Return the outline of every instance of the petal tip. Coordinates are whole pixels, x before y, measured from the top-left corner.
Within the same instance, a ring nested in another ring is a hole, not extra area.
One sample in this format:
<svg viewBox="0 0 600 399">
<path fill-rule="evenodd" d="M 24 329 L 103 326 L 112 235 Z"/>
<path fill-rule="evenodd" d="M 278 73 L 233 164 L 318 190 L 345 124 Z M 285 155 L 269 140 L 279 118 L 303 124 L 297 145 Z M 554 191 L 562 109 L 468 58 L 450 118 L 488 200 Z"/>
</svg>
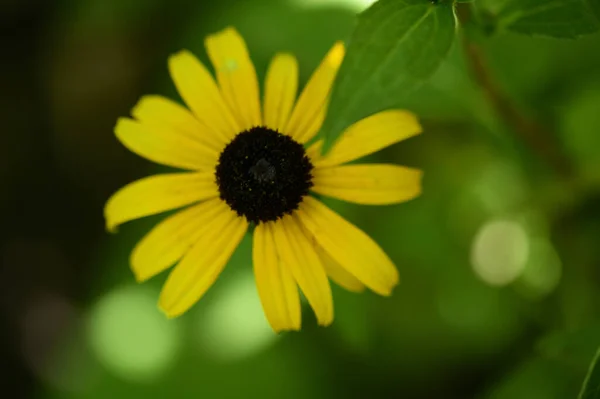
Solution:
<svg viewBox="0 0 600 399">
<path fill-rule="evenodd" d="M 272 327 L 272 328 L 274 332 L 278 335 L 282 335 L 286 333 L 293 332 L 297 332 L 301 330 L 301 326 L 299 325 L 289 325 L 291 326 L 277 327 L 278 328 Z"/>
<path fill-rule="evenodd" d="M 423 132 L 423 128 L 417 115 L 411 111 L 398 109 L 394 111 L 399 114 L 401 118 L 410 120 L 410 127 L 413 135 L 417 135 L 422 133 Z"/>
<path fill-rule="evenodd" d="M 395 288 L 399 283 L 399 279 L 397 275 L 396 274 L 395 280 L 383 290 L 377 293 L 385 297 L 389 297 L 392 296 Z"/>
<path fill-rule="evenodd" d="M 337 41 L 333 46 L 329 52 L 327 56 L 327 61 L 332 65 L 337 67 L 341 64 L 345 55 L 345 44 L 341 41 Z"/>
<path fill-rule="evenodd" d="M 133 255 L 130 258 L 130 268 L 134 276 L 136 283 L 142 283 L 148 280 L 152 275 L 148 275 L 140 271 L 143 270 L 143 269 L 135 258 L 135 254 L 131 254 Z"/>
<path fill-rule="evenodd" d="M 330 326 L 333 322 L 333 315 L 332 317 L 324 320 L 318 320 L 318 325 L 321 327 L 326 327 Z"/>
<path fill-rule="evenodd" d="M 229 25 L 219 31 L 215 32 L 214 35 L 239 35 L 239 33 L 237 29 L 234 26 L 230 25 Z"/>
<path fill-rule="evenodd" d="M 366 287 L 363 285 L 359 286 L 351 287 L 344 287 L 350 292 L 357 293 L 357 294 L 365 292 Z"/>
<path fill-rule="evenodd" d="M 123 126 L 131 121 L 131 119 L 126 117 L 121 117 L 117 119 L 117 120 L 114 127 L 114 131 L 117 132 L 117 130 L 120 130 Z"/>
<path fill-rule="evenodd" d="M 206 36 L 205 40 L 205 44 L 208 48 L 210 43 L 215 43 L 215 41 L 227 40 L 228 39 L 239 40 L 243 40 L 242 36 L 235 27 L 231 26 L 227 26 L 227 27 Z"/>
<path fill-rule="evenodd" d="M 140 114 L 141 114 L 143 109 L 150 108 L 150 103 L 153 103 L 160 99 L 160 96 L 156 95 L 143 95 L 138 101 L 132 109 L 131 114 L 133 118 L 140 119 L 136 117 Z"/>
<path fill-rule="evenodd" d="M 141 274 L 137 271 L 132 268 L 132 270 L 136 283 L 143 283 L 149 279 L 149 277 Z"/>
<path fill-rule="evenodd" d="M 418 170 L 417 173 L 418 175 L 416 180 L 415 194 L 413 198 L 415 198 L 421 195 L 423 191 L 423 183 L 424 173 L 422 170 Z"/>
<path fill-rule="evenodd" d="M 131 127 L 135 127 L 138 122 L 130 118 L 126 117 L 118 118 L 114 128 L 114 133 L 120 141 L 124 136 L 126 136 L 132 131 Z"/>
<path fill-rule="evenodd" d="M 117 232 L 118 230 L 119 223 L 115 221 L 116 220 L 112 217 L 112 213 L 110 209 L 111 208 L 112 200 L 112 196 L 107 202 L 105 206 L 104 213 L 105 224 L 105 228 L 108 232 L 113 234 Z"/>
<path fill-rule="evenodd" d="M 301 330 L 301 320 L 293 320 L 291 324 L 287 329 L 289 331 L 296 331 L 296 332 Z"/>
<path fill-rule="evenodd" d="M 195 60 L 196 58 L 189 50 L 183 49 L 179 51 L 170 55 L 168 59 L 168 66 L 172 74 L 173 72 L 176 64 L 177 64 L 182 61 L 187 60 L 193 59 Z"/>
<path fill-rule="evenodd" d="M 169 56 L 169 60 L 175 59 L 177 58 L 184 57 L 192 55 L 190 51 L 186 49 L 182 49 L 178 51 L 174 53 L 173 53 Z"/>
<path fill-rule="evenodd" d="M 289 61 L 290 62 L 297 63 L 297 60 L 295 56 L 290 52 L 279 52 L 281 53 L 277 53 L 273 58 L 274 61 L 281 60 Z"/>
<path fill-rule="evenodd" d="M 174 312 L 173 309 L 168 308 L 170 307 L 165 306 L 163 299 L 161 298 L 159 301 L 158 306 L 159 310 L 164 314 L 167 319 L 173 319 L 181 315 L 182 314 L 178 312 Z"/>
</svg>

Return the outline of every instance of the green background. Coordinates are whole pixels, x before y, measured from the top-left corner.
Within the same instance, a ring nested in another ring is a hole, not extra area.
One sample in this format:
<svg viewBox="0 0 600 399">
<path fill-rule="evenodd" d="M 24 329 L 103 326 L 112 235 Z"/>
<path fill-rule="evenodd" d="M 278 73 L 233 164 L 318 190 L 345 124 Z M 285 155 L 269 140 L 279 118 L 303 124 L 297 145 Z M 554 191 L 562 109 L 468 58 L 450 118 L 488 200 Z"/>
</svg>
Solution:
<svg viewBox="0 0 600 399">
<path fill-rule="evenodd" d="M 1 353 L 7 397 L 24 398 L 437 398 L 575 399 L 600 341 L 600 245 L 600 34 L 571 41 L 504 33 L 479 39 L 492 77 L 516 109 L 543 125 L 542 143 L 552 142 L 568 163 L 568 176 L 556 171 L 504 121 L 475 82 L 458 37 L 435 75 L 402 103 L 420 116 L 426 133 L 371 156 L 367 161 L 392 162 L 424 169 L 424 195 L 413 201 L 395 206 L 371 207 L 329 202 L 339 212 L 375 238 L 397 264 L 402 280 L 391 298 L 349 293 L 334 286 L 336 320 L 330 328 L 318 328 L 310 309 L 305 305 L 302 332 L 274 335 L 265 320 L 252 280 L 250 241 L 246 238 L 220 279 L 200 303 L 182 317 L 168 322 L 155 306 L 165 274 L 138 286 L 127 266 L 131 248 L 160 217 L 128 223 L 115 236 L 104 232 L 102 209 L 107 198 L 123 184 L 162 170 L 123 149 L 111 132 L 118 117 L 126 116 L 141 95 L 155 93 L 179 99 L 167 74 L 167 56 L 185 47 L 205 61 L 204 36 L 232 24 L 244 35 L 262 81 L 270 57 L 277 51 L 292 51 L 298 56 L 303 83 L 335 40 L 349 38 L 357 12 L 365 8 L 368 1 L 268 0 L 236 1 L 97 0 L 61 1 L 16 0 L 1 2 L 0 133 L 0 269 Z"/>
</svg>

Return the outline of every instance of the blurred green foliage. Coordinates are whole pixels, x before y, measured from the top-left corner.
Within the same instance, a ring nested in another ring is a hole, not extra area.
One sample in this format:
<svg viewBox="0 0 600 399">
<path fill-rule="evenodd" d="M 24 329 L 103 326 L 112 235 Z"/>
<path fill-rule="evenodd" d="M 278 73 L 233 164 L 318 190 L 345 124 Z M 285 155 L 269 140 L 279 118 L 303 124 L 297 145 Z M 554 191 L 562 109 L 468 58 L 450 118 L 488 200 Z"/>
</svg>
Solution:
<svg viewBox="0 0 600 399">
<path fill-rule="evenodd" d="M 116 237 L 103 233 L 102 205 L 112 192 L 131 181 L 161 170 L 125 151 L 111 133 L 117 117 L 127 115 L 140 96 L 154 92 L 179 99 L 167 74 L 167 56 L 185 47 L 207 61 L 202 45 L 205 35 L 233 24 L 246 39 L 261 80 L 273 53 L 291 51 L 299 58 L 302 84 L 334 41 L 352 37 L 356 13 L 366 8 L 366 1 L 253 0 L 243 1 L 83 0 L 78 2 L 5 2 L 0 7 L 3 25 L 11 32 L 10 62 L 2 63 L 5 78 L 2 114 L 8 134 L 0 136 L 0 202 L 7 222 L 0 254 L 14 273 L 3 276 L 10 329 L 6 341 L 31 377 L 31 398 L 175 397 L 180 398 L 336 398 L 358 397 L 540 399 L 576 398 L 600 341 L 600 246 L 600 138 L 600 36 L 597 32 L 574 40 L 557 40 L 543 36 L 574 36 L 591 31 L 593 14 L 581 14 L 583 7 L 598 11 L 597 2 L 556 0 L 552 18 L 572 18 L 557 25 L 539 24 L 531 18 L 548 18 L 539 12 L 524 21 L 514 17 L 515 7 L 527 7 L 537 2 L 474 0 L 458 7 L 475 7 L 470 26 L 461 23 L 447 56 L 430 78 L 398 103 L 420 115 L 426 133 L 371 156 L 368 161 L 395 162 L 425 170 L 423 196 L 400 206 L 364 207 L 332 201 L 326 202 L 376 239 L 397 264 L 402 279 L 392 298 L 353 294 L 334 287 L 336 319 L 330 329 L 319 328 L 307 307 L 301 333 L 276 336 L 269 331 L 251 281 L 251 242 L 246 238 L 215 286 L 192 311 L 179 319 L 166 321 L 154 305 L 165 274 L 142 286 L 136 285 L 127 263 L 132 246 L 162 217 L 153 217 L 123 226 Z M 570 172 L 561 174 L 504 116 L 475 75 L 464 42 L 477 44 L 495 88 L 523 116 L 541 126 L 542 140 L 532 142 L 542 147 L 550 145 L 566 159 Z M 499 282 L 477 272 L 491 267 L 517 271 Z M 403 68 L 412 48 L 391 43 L 398 65 Z M 58 343 L 46 351 L 41 349 L 59 325 Z M 450 0 L 440 0 L 436 7 L 450 11 Z M 512 23 L 501 22 L 507 14 L 497 10 L 512 10 Z M 391 101 L 367 96 L 360 101 Z M 40 291 L 53 298 L 38 301 Z M 597 365 L 588 381 L 596 381 Z M 398 86 L 384 95 L 398 95 Z"/>
<path fill-rule="evenodd" d="M 575 38 L 579 36 L 596 32 L 600 27 L 600 14 L 594 14 L 598 9 L 598 2 L 593 0 L 480 0 L 477 2 L 484 10 L 489 21 L 493 19 L 495 28 L 499 30 L 509 30 L 523 34 L 549 36 L 559 38 Z"/>
<path fill-rule="evenodd" d="M 585 379 L 583 387 L 579 397 L 581 399 L 594 399 L 600 397 L 600 349 L 594 359 L 590 367 L 588 374 Z"/>
</svg>

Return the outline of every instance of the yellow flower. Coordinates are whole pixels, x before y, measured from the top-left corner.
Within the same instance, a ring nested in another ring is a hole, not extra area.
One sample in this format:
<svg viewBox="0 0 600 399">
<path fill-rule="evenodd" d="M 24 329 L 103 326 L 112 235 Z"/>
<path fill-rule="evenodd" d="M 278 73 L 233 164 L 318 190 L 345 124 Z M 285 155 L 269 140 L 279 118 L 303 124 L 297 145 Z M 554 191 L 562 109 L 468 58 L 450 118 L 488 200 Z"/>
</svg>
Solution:
<svg viewBox="0 0 600 399">
<path fill-rule="evenodd" d="M 178 208 L 187 207 L 158 224 L 135 248 L 131 256 L 131 267 L 138 281 L 142 282 L 178 263 L 168 277 L 160 296 L 159 307 L 170 317 L 181 315 L 200 299 L 218 277 L 249 227 L 253 224 L 253 264 L 258 292 L 267 318 L 274 331 L 299 330 L 301 323 L 299 286 L 313 309 L 320 325 L 329 325 L 333 319 L 333 306 L 329 278 L 350 291 L 361 291 L 366 287 L 381 295 L 389 295 L 398 281 L 398 273 L 390 259 L 370 237 L 311 196 L 310 192 L 361 204 L 389 204 L 402 202 L 420 195 L 422 174 L 419 170 L 388 164 L 342 165 L 422 132 L 416 117 L 407 111 L 391 110 L 373 115 L 350 126 L 325 156 L 320 155 L 320 142 L 304 147 L 319 131 L 325 117 L 331 87 L 344 55 L 343 43 L 336 43 L 315 71 L 297 100 L 298 65 L 294 55 L 282 53 L 272 59 L 266 77 L 262 110 L 256 73 L 243 39 L 232 27 L 207 37 L 205 43 L 218 82 L 190 52 L 183 51 L 169 58 L 170 73 L 180 94 L 190 111 L 163 97 L 149 96 L 142 98 L 132 112 L 133 119 L 121 118 L 115 128 L 116 137 L 130 150 L 152 161 L 188 171 L 148 177 L 127 185 L 111 197 L 104 208 L 107 227 L 111 232 L 124 222 Z"/>
</svg>

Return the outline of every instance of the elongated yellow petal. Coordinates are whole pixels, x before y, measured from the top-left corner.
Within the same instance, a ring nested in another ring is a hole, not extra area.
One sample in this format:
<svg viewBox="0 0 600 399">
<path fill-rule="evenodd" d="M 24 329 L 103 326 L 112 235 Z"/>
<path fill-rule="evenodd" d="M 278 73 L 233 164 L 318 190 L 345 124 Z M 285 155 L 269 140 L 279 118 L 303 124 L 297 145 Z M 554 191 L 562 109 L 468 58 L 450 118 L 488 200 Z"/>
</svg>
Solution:
<svg viewBox="0 0 600 399">
<path fill-rule="evenodd" d="M 216 165 L 219 153 L 191 139 L 172 130 L 138 122 L 127 118 L 120 118 L 115 128 L 116 137 L 120 140 L 123 145 L 133 152 L 147 159 L 164 165 L 191 170 L 210 170 Z"/>
<path fill-rule="evenodd" d="M 205 41 L 205 47 L 216 72 L 218 82 L 225 100 L 237 119 L 243 130 L 262 125 L 260 103 L 259 87 L 255 69 L 249 55 L 245 42 L 239 33 L 234 28 L 227 28 L 222 31 L 207 37 Z"/>
<path fill-rule="evenodd" d="M 207 223 L 204 233 L 170 274 L 160 295 L 159 306 L 169 318 L 181 315 L 197 302 L 217 279 L 247 230 L 248 224 L 245 218 L 239 217 L 222 202 L 222 209 L 217 217 Z"/>
<path fill-rule="evenodd" d="M 167 269 L 184 256 L 194 243 L 199 240 L 212 220 L 219 216 L 223 209 L 223 202 L 218 198 L 214 198 L 179 212 L 167 218 L 152 229 L 135 247 L 131 256 L 131 267 L 138 282 L 142 282 Z"/>
<path fill-rule="evenodd" d="M 298 64 L 296 58 L 290 54 L 277 54 L 271 62 L 266 76 L 264 100 L 264 122 L 266 126 L 279 132 L 286 133 L 285 129 L 296 97 L 298 85 Z"/>
<path fill-rule="evenodd" d="M 347 290 L 354 292 L 364 292 L 365 286 L 357 278 L 352 275 L 335 261 L 320 247 L 318 247 L 317 252 L 323 264 L 327 274 L 331 280 L 332 280 L 337 284 Z"/>
<path fill-rule="evenodd" d="M 322 140 L 318 140 L 307 148 L 306 149 L 306 153 L 310 160 L 313 165 L 319 165 L 319 163 L 322 158 L 321 151 L 323 142 Z"/>
<path fill-rule="evenodd" d="M 329 96 L 335 77 L 344 57 L 344 43 L 338 42 L 332 48 L 325 57 L 323 61 L 315 71 L 302 92 L 295 107 L 285 130 L 285 132 L 297 141 L 304 144 L 314 137 L 321 127 L 326 111 Z"/>
<path fill-rule="evenodd" d="M 286 216 L 273 224 L 273 233 L 279 256 L 284 266 L 289 269 L 303 292 L 314 311 L 319 325 L 328 326 L 333 320 L 333 305 L 331 291 L 328 279 L 322 264 L 317 254 L 313 243 L 309 239 L 299 223 L 293 216 Z"/>
<path fill-rule="evenodd" d="M 188 51 L 182 51 L 170 57 L 169 62 L 169 67 L 172 78 L 182 98 L 199 121 L 218 134 L 228 143 L 235 135 L 241 131 L 240 126 L 225 102 L 217 85 L 211 75 L 198 59 Z"/>
<path fill-rule="evenodd" d="M 376 243 L 367 235 L 355 226 L 344 219 L 314 198 L 306 196 L 297 213 L 302 223 L 332 259 L 376 293 L 383 295 L 390 295 L 393 288 L 398 282 L 398 272 L 390 259 Z"/>
<path fill-rule="evenodd" d="M 327 102 L 318 113 L 311 123 L 308 127 L 306 136 L 301 140 L 305 143 L 312 139 L 319 131 L 321 128 L 325 119 L 328 106 Z"/>
<path fill-rule="evenodd" d="M 422 129 L 415 115 L 407 111 L 399 110 L 388 110 L 373 115 L 355 123 L 348 128 L 341 136 L 324 158 L 323 158 L 315 165 L 320 167 L 337 165 L 357 159 L 377 151 L 400 141 L 421 133 Z"/>
<path fill-rule="evenodd" d="M 313 192 L 355 203 L 377 205 L 393 204 L 409 200 L 421 194 L 421 185 L 422 171 L 402 166 L 381 164 L 365 164 L 363 165 L 349 165 L 326 168 L 316 168 L 313 172 Z"/>
<path fill-rule="evenodd" d="M 272 223 L 261 223 L 255 228 L 253 240 L 253 259 L 254 271 L 258 292 L 268 321 L 275 332 L 290 330 L 299 330 L 301 326 L 301 314 L 300 299 L 298 289 L 290 270 L 283 265 L 277 254 L 272 229 Z"/>
<path fill-rule="evenodd" d="M 148 177 L 129 184 L 119 190 L 107 201 L 104 211 L 106 226 L 109 231 L 114 231 L 117 226 L 128 221 L 178 208 L 199 201 L 219 196 L 213 172 L 202 172 L 200 173 L 180 173 L 157 175 Z"/>
<path fill-rule="evenodd" d="M 145 124 L 158 127 L 167 131 L 171 131 L 185 136 L 213 150 L 218 156 L 227 143 L 223 138 L 196 119 L 194 115 L 182 106 L 162 96 L 150 95 L 152 96 L 143 96 L 131 113 L 136 119 Z"/>
</svg>

